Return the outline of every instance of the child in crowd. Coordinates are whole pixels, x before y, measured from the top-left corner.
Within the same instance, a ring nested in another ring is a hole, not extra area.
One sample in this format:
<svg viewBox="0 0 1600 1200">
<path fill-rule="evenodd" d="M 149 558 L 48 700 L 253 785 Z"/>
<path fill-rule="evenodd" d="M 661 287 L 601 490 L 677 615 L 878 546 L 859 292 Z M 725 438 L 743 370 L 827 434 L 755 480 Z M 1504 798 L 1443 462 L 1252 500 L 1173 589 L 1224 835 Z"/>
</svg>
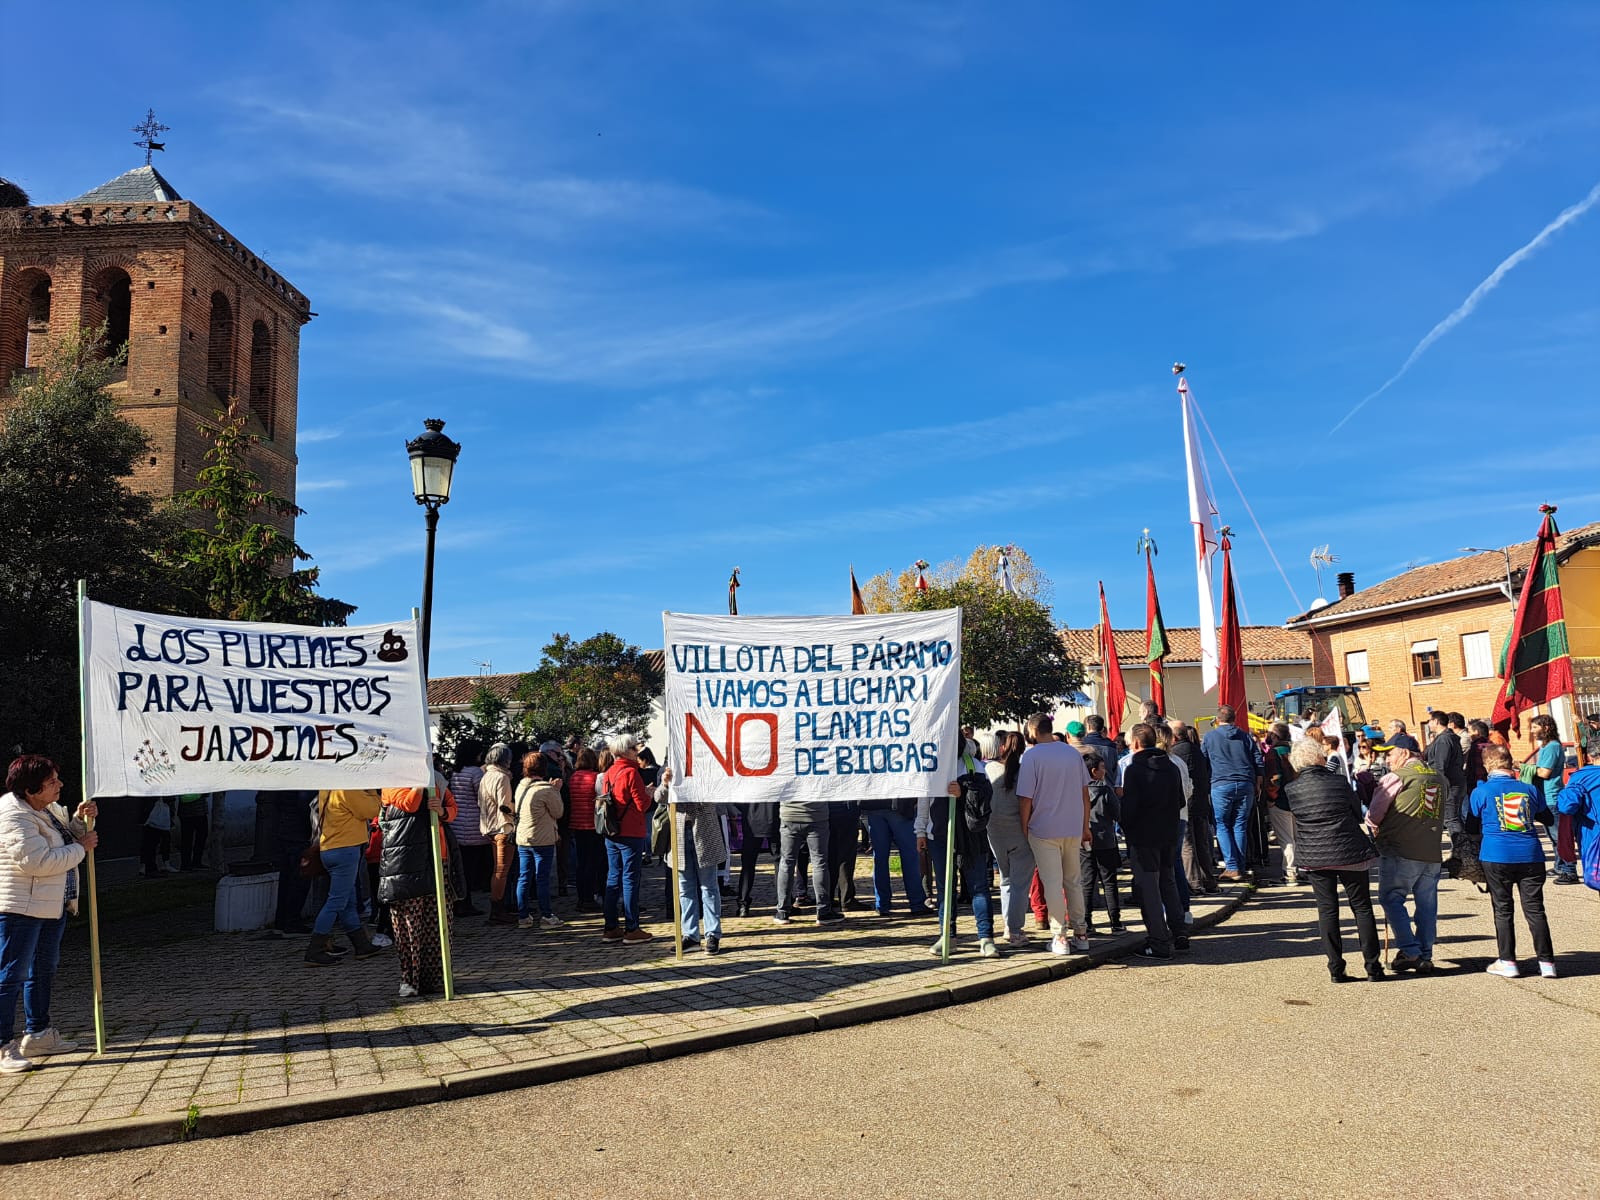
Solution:
<svg viewBox="0 0 1600 1200">
<path fill-rule="evenodd" d="M 1089 925 L 1088 934 L 1094 935 L 1093 917 L 1097 884 L 1103 887 L 1106 907 L 1113 935 L 1126 932 L 1121 917 L 1121 905 L 1117 890 L 1117 879 L 1120 863 L 1116 827 L 1120 815 L 1116 793 L 1106 779 L 1106 764 L 1098 751 L 1088 750 L 1083 756 L 1091 781 L 1089 787 L 1091 803 L 1090 822 L 1091 847 L 1080 850 L 1081 880 L 1085 903 L 1085 918 Z"/>
</svg>

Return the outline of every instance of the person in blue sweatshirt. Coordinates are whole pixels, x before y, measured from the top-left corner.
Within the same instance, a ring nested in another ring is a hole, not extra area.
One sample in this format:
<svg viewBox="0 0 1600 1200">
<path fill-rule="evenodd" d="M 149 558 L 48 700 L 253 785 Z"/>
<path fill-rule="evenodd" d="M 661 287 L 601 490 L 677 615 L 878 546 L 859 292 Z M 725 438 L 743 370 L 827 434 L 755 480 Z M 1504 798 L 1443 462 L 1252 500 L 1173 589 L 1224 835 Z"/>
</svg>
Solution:
<svg viewBox="0 0 1600 1200">
<path fill-rule="evenodd" d="M 1481 829 L 1480 859 L 1491 901 L 1496 932 L 1498 957 L 1487 969 L 1488 973 L 1512 979 L 1520 975 L 1516 959 L 1513 892 L 1520 892 L 1524 918 L 1529 928 L 1542 977 L 1553 978 L 1556 974 L 1553 947 L 1544 905 L 1545 860 L 1537 823 L 1549 824 L 1554 818 L 1540 790 L 1518 779 L 1509 748 L 1491 744 L 1481 752 L 1488 778 L 1474 787 L 1463 814 L 1470 832 Z"/>
</svg>

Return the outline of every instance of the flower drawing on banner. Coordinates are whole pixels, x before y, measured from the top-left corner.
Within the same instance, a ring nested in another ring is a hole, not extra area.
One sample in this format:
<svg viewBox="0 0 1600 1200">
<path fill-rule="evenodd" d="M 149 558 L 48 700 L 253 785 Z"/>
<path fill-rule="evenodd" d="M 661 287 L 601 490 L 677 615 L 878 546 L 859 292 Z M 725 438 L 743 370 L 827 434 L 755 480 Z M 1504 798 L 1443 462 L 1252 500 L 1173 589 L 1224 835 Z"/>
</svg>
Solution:
<svg viewBox="0 0 1600 1200">
<path fill-rule="evenodd" d="M 389 749 L 387 732 L 369 733 L 362 748 L 357 757 L 358 762 L 366 763 L 382 761 L 386 758 Z"/>
<path fill-rule="evenodd" d="M 176 773 L 176 767 L 167 751 L 152 744 L 147 738 L 136 750 L 131 759 L 143 782 L 151 782 L 170 777 Z"/>
</svg>

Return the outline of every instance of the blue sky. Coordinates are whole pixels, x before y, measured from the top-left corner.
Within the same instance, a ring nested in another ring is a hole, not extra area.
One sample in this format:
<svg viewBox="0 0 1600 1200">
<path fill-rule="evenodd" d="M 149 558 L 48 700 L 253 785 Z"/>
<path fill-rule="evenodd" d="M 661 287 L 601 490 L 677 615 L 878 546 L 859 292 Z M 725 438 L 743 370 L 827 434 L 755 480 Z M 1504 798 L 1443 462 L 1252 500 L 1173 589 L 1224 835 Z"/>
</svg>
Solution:
<svg viewBox="0 0 1600 1200">
<path fill-rule="evenodd" d="M 746 612 L 843 612 L 848 576 L 965 556 L 977 543 L 1021 543 L 1054 580 L 1057 621 L 1090 625 L 1102 577 L 1117 625 L 1143 623 L 1140 529 L 1153 530 L 1168 624 L 1193 623 L 1196 607 L 1172 364 L 1178 358 L 1298 597 L 1292 599 L 1212 451 L 1218 507 L 1235 528 L 1242 603 L 1254 622 L 1279 622 L 1317 595 L 1307 554 L 1326 542 L 1364 586 L 1416 562 L 1533 536 L 1540 501 L 1558 502 L 1565 527 L 1600 518 L 1593 356 L 1600 333 L 1600 209 L 1551 238 L 1337 437 L 1328 432 L 1504 259 L 1600 181 L 1600 104 L 1592 86 L 1600 13 L 1592 4 L 1349 5 L 1328 13 L 1262 5 L 1151 6 L 1134 15 L 1065 4 L 550 3 L 175 5 L 101 11 L 71 31 L 73 86 L 63 86 L 60 15 L 44 6 L 11 7 L 0 99 L 11 114 L 0 170 L 44 202 L 66 199 L 141 162 L 127 130 L 151 105 L 172 130 L 157 165 L 178 187 L 308 293 L 318 314 L 301 339 L 299 538 L 323 568 L 326 590 L 381 621 L 419 602 L 423 524 L 410 496 L 403 442 L 436 415 L 465 446 L 440 535 L 434 673 L 529 668 L 551 633 L 614 630 L 646 647 L 660 645 L 660 610 L 722 611 L 730 568 L 742 567 Z"/>
</svg>

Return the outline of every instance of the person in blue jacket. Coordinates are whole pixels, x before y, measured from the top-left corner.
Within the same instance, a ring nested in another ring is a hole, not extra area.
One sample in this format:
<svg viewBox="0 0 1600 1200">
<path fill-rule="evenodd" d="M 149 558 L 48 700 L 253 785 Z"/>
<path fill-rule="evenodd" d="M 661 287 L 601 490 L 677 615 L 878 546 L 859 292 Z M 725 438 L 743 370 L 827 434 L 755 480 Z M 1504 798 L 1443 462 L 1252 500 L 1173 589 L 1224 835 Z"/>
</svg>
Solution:
<svg viewBox="0 0 1600 1200">
<path fill-rule="evenodd" d="M 1518 779 L 1509 748 L 1490 744 L 1482 750 L 1487 779 L 1477 784 L 1468 799 L 1464 815 L 1469 832 L 1481 828 L 1482 838 L 1479 854 L 1492 905 L 1499 957 L 1487 968 L 1487 973 L 1515 979 L 1520 973 L 1516 960 L 1513 891 L 1520 892 L 1524 918 L 1530 930 L 1542 977 L 1556 977 L 1554 954 L 1544 903 L 1545 862 L 1538 824 L 1548 824 L 1554 819 L 1540 790 Z"/>
<path fill-rule="evenodd" d="M 1593 889 L 1600 890 L 1600 765 L 1588 765 L 1573 773 L 1558 794 L 1554 806 L 1555 814 L 1570 816 L 1573 820 L 1579 844 L 1579 860 L 1577 870 L 1581 881 Z"/>
</svg>

